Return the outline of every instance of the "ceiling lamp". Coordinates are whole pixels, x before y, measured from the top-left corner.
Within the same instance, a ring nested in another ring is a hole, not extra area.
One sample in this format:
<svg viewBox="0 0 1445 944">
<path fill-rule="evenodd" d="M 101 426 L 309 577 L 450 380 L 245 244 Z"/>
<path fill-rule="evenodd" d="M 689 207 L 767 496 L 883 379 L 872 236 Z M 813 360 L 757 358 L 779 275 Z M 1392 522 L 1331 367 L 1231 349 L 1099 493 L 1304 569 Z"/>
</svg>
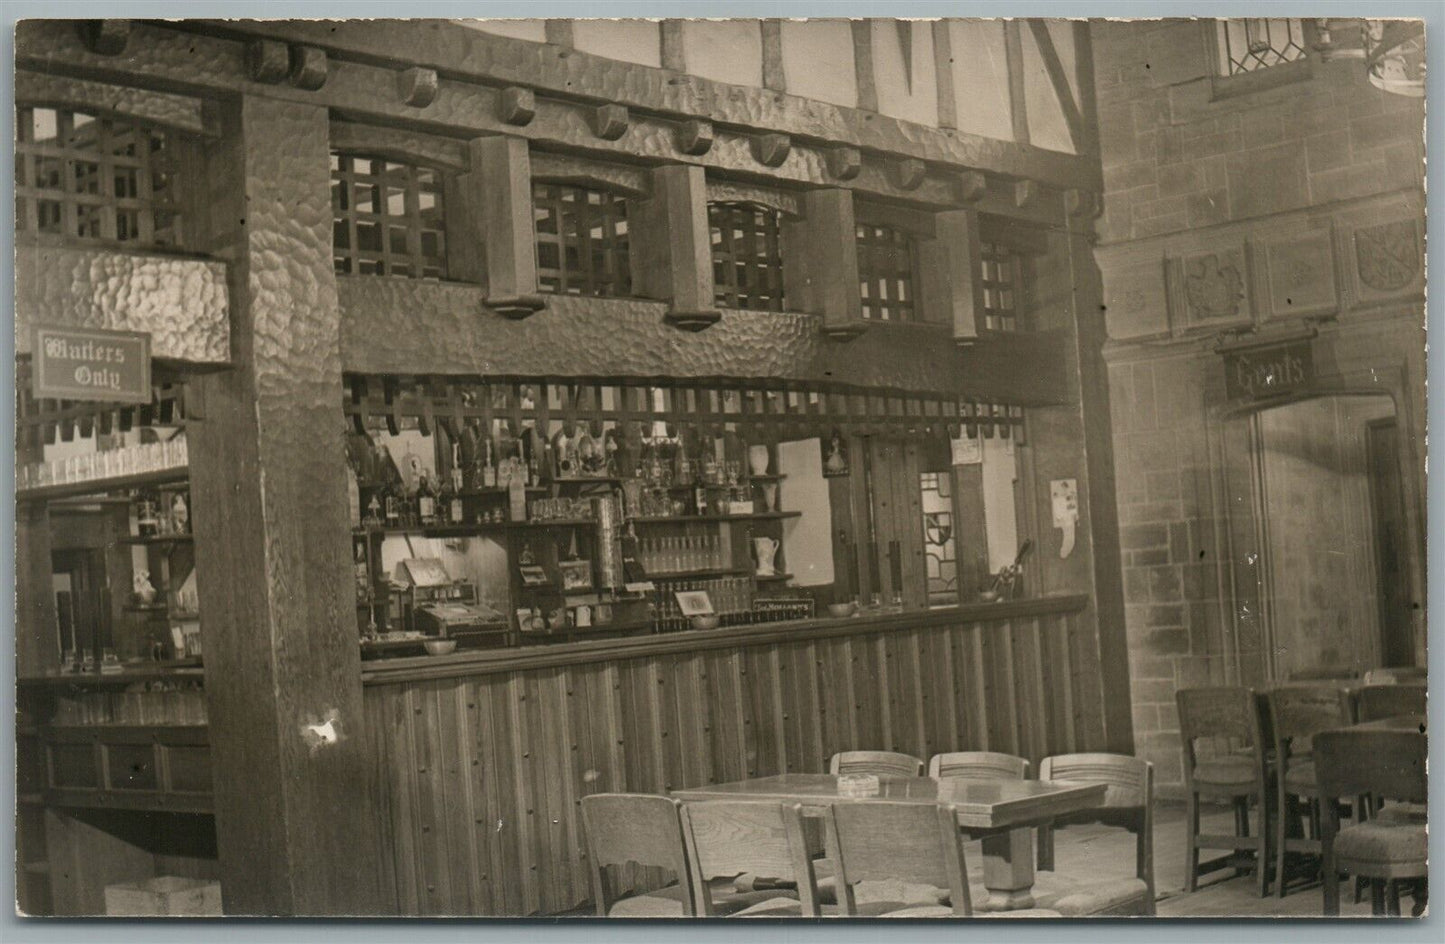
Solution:
<svg viewBox="0 0 1445 944">
<path fill-rule="evenodd" d="M 1426 72 L 1424 24 L 1422 20 L 1366 20 L 1364 30 L 1365 63 L 1369 81 L 1378 88 L 1390 93 L 1423 98 Z"/>
</svg>

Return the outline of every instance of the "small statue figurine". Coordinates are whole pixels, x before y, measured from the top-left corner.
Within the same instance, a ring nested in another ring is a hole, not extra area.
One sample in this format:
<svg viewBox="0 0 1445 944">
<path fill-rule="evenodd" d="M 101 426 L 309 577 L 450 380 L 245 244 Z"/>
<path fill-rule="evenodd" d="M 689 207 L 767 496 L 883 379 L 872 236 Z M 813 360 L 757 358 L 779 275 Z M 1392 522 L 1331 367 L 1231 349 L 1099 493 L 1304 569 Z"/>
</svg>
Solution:
<svg viewBox="0 0 1445 944">
<path fill-rule="evenodd" d="M 189 530 L 189 518 L 187 501 L 184 494 L 178 492 L 172 498 L 170 511 L 172 524 L 172 531 L 176 534 L 186 534 Z"/>
<path fill-rule="evenodd" d="M 153 603 L 157 592 L 155 587 L 151 584 L 148 570 L 142 569 L 136 571 L 133 578 L 133 590 L 136 600 L 140 605 L 147 606 Z"/>
</svg>

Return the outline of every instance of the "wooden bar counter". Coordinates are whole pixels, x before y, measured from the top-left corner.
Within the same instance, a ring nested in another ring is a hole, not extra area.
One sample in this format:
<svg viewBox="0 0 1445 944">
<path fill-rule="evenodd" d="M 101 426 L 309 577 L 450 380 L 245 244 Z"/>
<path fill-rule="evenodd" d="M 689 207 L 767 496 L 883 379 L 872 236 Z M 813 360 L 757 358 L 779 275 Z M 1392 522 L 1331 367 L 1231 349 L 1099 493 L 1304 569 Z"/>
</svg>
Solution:
<svg viewBox="0 0 1445 944">
<path fill-rule="evenodd" d="M 379 880 L 390 911 L 410 915 L 508 915 L 560 913 L 590 897 L 579 811 L 581 796 L 606 791 L 662 792 L 788 772 L 822 772 L 832 752 L 856 748 L 892 749 L 922 756 L 949 750 L 992 749 L 1038 759 L 1053 753 L 1097 749 L 1104 741 L 1097 673 L 1079 673 L 1080 662 L 1093 664 L 1091 632 L 1082 631 L 1089 598 L 1075 595 L 836 619 L 822 619 L 376 662 L 363 667 L 364 701 L 382 850 Z"/>
</svg>

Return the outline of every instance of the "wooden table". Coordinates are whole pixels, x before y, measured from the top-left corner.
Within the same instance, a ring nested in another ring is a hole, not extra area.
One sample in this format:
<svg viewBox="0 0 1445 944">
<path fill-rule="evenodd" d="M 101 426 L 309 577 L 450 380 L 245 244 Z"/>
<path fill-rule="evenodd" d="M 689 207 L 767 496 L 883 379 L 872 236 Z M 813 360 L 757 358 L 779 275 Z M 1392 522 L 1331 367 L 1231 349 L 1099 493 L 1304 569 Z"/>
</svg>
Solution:
<svg viewBox="0 0 1445 944">
<path fill-rule="evenodd" d="M 977 908 L 998 911 L 1033 908 L 1034 861 L 1030 827 L 1049 824 L 1056 816 L 1096 807 L 1103 801 L 1106 784 L 1055 781 L 978 781 L 950 779 L 881 777 L 877 796 L 861 797 L 840 794 L 836 774 L 787 774 L 671 792 L 683 802 L 748 799 L 799 803 L 805 816 L 821 816 L 833 803 L 868 802 L 873 800 L 955 806 L 959 828 L 982 839 L 984 859 L 984 883 L 991 896 Z"/>
</svg>

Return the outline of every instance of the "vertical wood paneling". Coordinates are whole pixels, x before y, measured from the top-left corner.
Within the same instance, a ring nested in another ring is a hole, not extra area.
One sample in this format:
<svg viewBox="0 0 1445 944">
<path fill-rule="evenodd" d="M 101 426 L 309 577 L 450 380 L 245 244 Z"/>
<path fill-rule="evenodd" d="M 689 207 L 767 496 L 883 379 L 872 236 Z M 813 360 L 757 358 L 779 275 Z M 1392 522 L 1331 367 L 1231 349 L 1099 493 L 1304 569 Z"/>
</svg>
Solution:
<svg viewBox="0 0 1445 944">
<path fill-rule="evenodd" d="M 603 791 L 649 792 L 796 770 L 823 770 L 832 752 L 885 747 L 925 756 L 948 750 L 989 749 L 1019 752 L 1033 761 L 1101 740 L 1102 721 L 1076 689 L 1076 653 L 1086 637 L 1080 614 L 1070 613 L 834 637 L 426 682 L 385 684 L 366 689 L 369 753 L 386 861 L 377 866 L 393 910 L 405 914 L 525 914 L 569 911 L 590 897 L 578 807 L 582 796 Z M 627 869 L 617 877 L 621 888 L 654 887 L 665 878 L 657 870 Z"/>
</svg>

